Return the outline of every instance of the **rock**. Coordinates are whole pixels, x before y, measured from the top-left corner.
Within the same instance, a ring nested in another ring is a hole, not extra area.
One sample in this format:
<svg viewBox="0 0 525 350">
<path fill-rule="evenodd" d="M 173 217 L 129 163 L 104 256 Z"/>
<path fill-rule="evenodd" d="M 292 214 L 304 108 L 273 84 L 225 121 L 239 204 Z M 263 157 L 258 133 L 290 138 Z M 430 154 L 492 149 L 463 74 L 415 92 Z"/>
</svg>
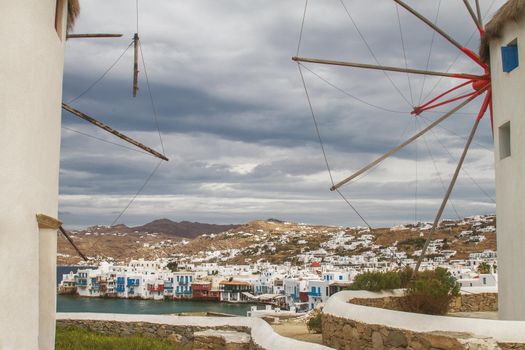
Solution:
<svg viewBox="0 0 525 350">
<path fill-rule="evenodd" d="M 461 350 L 466 349 L 459 342 L 458 340 L 449 336 L 444 335 L 441 333 L 435 332 L 430 333 L 425 333 L 425 337 L 430 343 L 431 348 L 437 349 L 448 350 Z"/>
<path fill-rule="evenodd" d="M 395 330 L 390 332 L 387 338 L 387 344 L 393 347 L 407 347 L 407 339 L 405 335 L 400 331 Z"/>
<path fill-rule="evenodd" d="M 183 338 L 181 335 L 174 333 L 171 334 L 167 336 L 167 340 L 171 343 L 177 345 L 182 343 Z"/>
<path fill-rule="evenodd" d="M 382 335 L 378 332 L 373 332 L 372 335 L 372 341 L 373 349 L 376 350 L 383 350 L 384 348 L 383 343 L 383 339 Z"/>
</svg>

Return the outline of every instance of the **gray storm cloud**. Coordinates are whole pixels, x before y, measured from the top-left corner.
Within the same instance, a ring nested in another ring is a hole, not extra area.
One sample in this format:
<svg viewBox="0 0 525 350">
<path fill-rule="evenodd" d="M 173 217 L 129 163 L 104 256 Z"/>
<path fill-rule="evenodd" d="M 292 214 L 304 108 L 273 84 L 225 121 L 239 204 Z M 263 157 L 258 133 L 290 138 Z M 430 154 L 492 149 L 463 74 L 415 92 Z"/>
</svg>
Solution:
<svg viewBox="0 0 525 350">
<path fill-rule="evenodd" d="M 362 225 L 359 219 L 337 195 L 329 191 L 330 183 L 296 64 L 290 60 L 296 53 L 304 1 L 139 1 L 139 29 L 150 82 L 169 163 L 164 163 L 120 221 L 127 224 L 139 224 L 161 217 L 217 223 L 235 223 L 260 218 L 276 217 L 294 221 L 347 225 Z M 334 178 L 342 179 L 441 115 L 433 112 L 415 120 L 410 114 L 411 106 L 453 85 L 451 81 L 389 73 L 396 90 L 383 73 L 307 64 L 303 71 Z M 373 226 L 433 218 L 479 106 L 479 101 L 380 165 L 370 174 L 344 188 L 343 192 Z M 158 161 L 144 154 L 89 138 L 70 129 L 123 144 L 64 112 L 60 185 L 61 216 L 70 227 L 111 223 L 144 182 Z M 478 68 L 438 36 L 432 40 L 432 31 L 399 8 L 399 19 L 405 45 L 403 49 L 395 4 L 387 0 L 373 2 L 343 1 L 380 64 L 405 66 L 425 69 L 432 41 L 429 69 L 476 73 Z M 74 99 L 115 61 L 128 45 L 135 30 L 135 2 L 96 0 L 82 3 L 82 11 L 75 32 L 119 32 L 125 35 L 122 39 L 69 40 L 66 49 L 64 100 Z M 136 99 L 131 98 L 132 54 L 130 49 L 99 84 L 71 104 L 155 148 L 160 148 L 142 67 L 140 74 L 140 93 Z M 299 55 L 314 57 L 375 63 L 340 1 L 309 1 Z M 451 217 L 494 212 L 492 137 L 488 119 L 483 121 L 445 215 Z M 474 50 L 478 44 L 469 16 L 460 2 L 440 1 L 438 24 Z M 409 2 L 426 15 L 435 20 L 439 1 Z M 502 1 L 480 1 L 488 17 L 501 5 Z"/>
</svg>

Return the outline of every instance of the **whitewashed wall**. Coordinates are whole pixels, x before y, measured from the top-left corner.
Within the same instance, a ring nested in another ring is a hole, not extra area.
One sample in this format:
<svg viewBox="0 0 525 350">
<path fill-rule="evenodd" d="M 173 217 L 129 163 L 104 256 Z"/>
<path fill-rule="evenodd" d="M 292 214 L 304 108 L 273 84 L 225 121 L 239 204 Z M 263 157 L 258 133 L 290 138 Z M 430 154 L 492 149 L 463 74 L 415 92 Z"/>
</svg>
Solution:
<svg viewBox="0 0 525 350">
<path fill-rule="evenodd" d="M 55 29 L 56 0 L 0 0 L 0 42 L 2 46 L 0 56 L 0 257 L 2 269 L 0 288 L 0 349 L 38 349 L 45 350 L 54 348 L 55 309 L 56 299 L 55 285 L 56 231 L 48 229 L 39 231 L 35 215 L 39 213 L 57 218 L 61 104 L 64 46 Z"/>
<path fill-rule="evenodd" d="M 519 320 L 525 320 L 525 144 L 525 18 L 518 23 L 510 22 L 505 27 L 501 38 L 491 42 L 490 49 L 494 115 L 495 170 L 496 174 L 497 228 L 499 302 L 499 315 L 500 319 Z M 520 66 L 509 73 L 503 73 L 501 59 L 501 46 L 506 45 L 518 37 Z M 510 120 L 511 146 L 511 156 L 500 160 L 499 133 L 498 128 Z"/>
</svg>

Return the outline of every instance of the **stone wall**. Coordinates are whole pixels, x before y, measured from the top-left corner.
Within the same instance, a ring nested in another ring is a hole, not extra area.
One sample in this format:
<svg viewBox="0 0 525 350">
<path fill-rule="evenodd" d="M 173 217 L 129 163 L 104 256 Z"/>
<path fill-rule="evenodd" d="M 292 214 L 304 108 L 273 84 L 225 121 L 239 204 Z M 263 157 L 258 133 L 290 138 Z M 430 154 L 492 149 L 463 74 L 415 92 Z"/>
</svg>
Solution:
<svg viewBox="0 0 525 350">
<path fill-rule="evenodd" d="M 493 312 L 498 311 L 498 293 L 478 293 L 476 294 L 463 294 L 454 299 L 451 303 L 449 312 L 482 312 L 491 311 Z"/>
<path fill-rule="evenodd" d="M 322 314 L 323 334 L 323 343 L 336 349 L 352 350 L 367 349 L 381 350 L 388 349 L 398 349 L 431 350 L 444 349 L 442 350 L 476 349 L 480 350 L 485 349 L 525 350 L 525 344 L 497 343 L 493 338 L 481 338 L 468 333 L 438 332 L 416 332 L 389 327 L 384 325 L 372 324 L 368 324 L 327 314 Z"/>
<path fill-rule="evenodd" d="M 57 320 L 57 327 L 61 327 L 74 326 L 102 334 L 111 335 L 129 336 L 134 334 L 164 339 L 174 344 L 187 349 L 242 350 L 262 350 L 259 346 L 255 345 L 251 340 L 249 328 L 236 326 L 210 327 L 165 325 L 143 322 L 125 322 L 111 321 L 89 320 Z M 238 342 L 230 339 L 234 333 L 243 336 L 235 338 L 242 338 L 243 342 Z M 210 330 L 217 331 L 209 333 Z"/>
<path fill-rule="evenodd" d="M 452 300 L 450 306 L 449 313 L 460 312 L 470 312 L 493 311 L 497 311 L 498 305 L 498 293 L 478 293 L 476 294 L 462 294 Z M 403 297 L 388 296 L 383 298 L 355 298 L 351 300 L 351 303 L 359 305 L 374 307 L 400 311 L 405 311 L 409 310 L 406 304 L 406 299 Z"/>
</svg>

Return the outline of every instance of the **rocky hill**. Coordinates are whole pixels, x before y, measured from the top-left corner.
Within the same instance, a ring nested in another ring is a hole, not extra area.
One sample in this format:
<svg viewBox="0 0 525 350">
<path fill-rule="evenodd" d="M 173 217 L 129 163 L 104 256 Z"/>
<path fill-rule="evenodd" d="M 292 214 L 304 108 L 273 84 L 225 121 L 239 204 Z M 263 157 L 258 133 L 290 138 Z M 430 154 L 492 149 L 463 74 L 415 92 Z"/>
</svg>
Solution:
<svg viewBox="0 0 525 350">
<path fill-rule="evenodd" d="M 246 224 L 222 227 L 218 225 L 198 224 L 202 234 L 196 236 L 198 231 L 188 222 L 174 223 L 169 220 L 163 219 L 145 225 L 131 228 L 124 225 L 109 227 L 97 226 L 85 230 L 72 232 L 73 239 L 82 251 L 96 261 L 105 260 L 125 262 L 135 258 L 153 259 L 158 258 L 169 258 L 184 262 L 248 263 L 258 261 L 301 263 L 308 255 L 337 263 L 343 263 L 358 255 L 381 260 L 392 259 L 393 253 L 404 253 L 408 259 L 416 257 L 423 244 L 429 228 L 428 223 L 374 229 L 370 231 L 366 228 L 311 225 L 278 221 L 273 219 L 252 221 Z M 467 258 L 470 253 L 496 249 L 495 217 L 490 216 L 453 221 L 444 221 L 433 236 L 435 250 L 430 252 L 430 257 L 458 259 Z M 58 264 L 71 264 L 78 263 L 79 259 L 65 239 L 59 238 Z M 186 224 L 190 224 L 188 231 L 183 230 Z"/>
<path fill-rule="evenodd" d="M 160 233 L 185 238 L 194 238 L 202 234 L 218 233 L 239 227 L 239 225 L 219 225 L 185 221 L 175 222 L 168 219 L 158 219 L 142 226 L 131 227 L 133 231 L 136 231 L 150 233 Z"/>
</svg>

